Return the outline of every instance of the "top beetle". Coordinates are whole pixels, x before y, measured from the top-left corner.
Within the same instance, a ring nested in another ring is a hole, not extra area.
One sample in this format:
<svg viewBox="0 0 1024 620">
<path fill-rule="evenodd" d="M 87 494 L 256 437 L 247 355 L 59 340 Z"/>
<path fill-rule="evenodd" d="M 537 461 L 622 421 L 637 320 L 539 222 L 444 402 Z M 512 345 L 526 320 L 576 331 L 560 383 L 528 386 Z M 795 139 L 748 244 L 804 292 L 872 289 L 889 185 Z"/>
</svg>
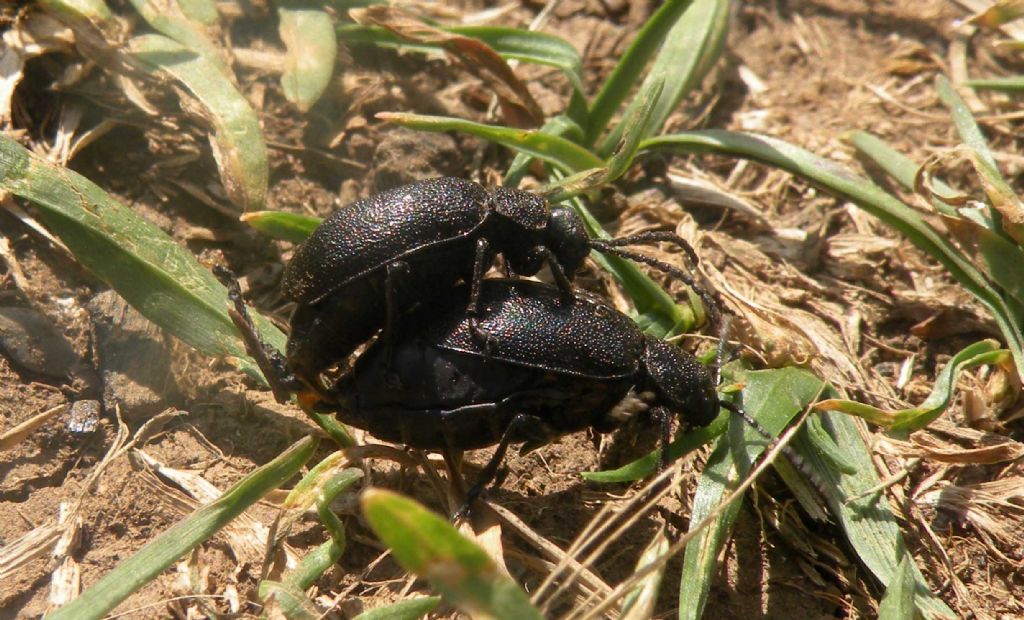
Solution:
<svg viewBox="0 0 1024 620">
<path fill-rule="evenodd" d="M 513 188 L 497 187 L 489 190 L 476 183 L 456 178 L 436 178 L 395 188 L 348 205 L 329 216 L 296 251 L 284 273 L 284 294 L 296 302 L 287 349 L 288 365 L 300 380 L 315 389 L 320 385 L 319 374 L 383 328 L 385 341 L 394 330 L 398 316 L 415 305 L 449 291 L 458 280 L 470 282 L 471 292 L 467 314 L 471 319 L 479 314 L 479 282 L 499 252 L 504 256 L 508 271 L 520 275 L 534 275 L 547 263 L 561 291 L 572 294 L 571 280 L 592 248 L 641 261 L 674 275 L 693 287 L 715 313 L 713 301 L 688 275 L 664 263 L 622 249 L 618 246 L 655 241 L 669 241 L 681 245 L 695 263 L 697 258 L 687 243 L 669 232 L 650 232 L 608 241 L 590 240 L 577 213 L 565 207 L 550 208 L 543 197 Z"/>
</svg>

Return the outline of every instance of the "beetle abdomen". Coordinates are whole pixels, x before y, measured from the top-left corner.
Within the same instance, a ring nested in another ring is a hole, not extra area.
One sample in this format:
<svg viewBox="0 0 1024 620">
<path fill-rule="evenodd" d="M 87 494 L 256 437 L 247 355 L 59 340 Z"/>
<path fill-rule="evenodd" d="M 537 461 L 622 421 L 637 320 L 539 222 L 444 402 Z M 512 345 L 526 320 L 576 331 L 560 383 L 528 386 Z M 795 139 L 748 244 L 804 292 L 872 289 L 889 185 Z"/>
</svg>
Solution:
<svg viewBox="0 0 1024 620">
<path fill-rule="evenodd" d="M 439 178 L 410 184 L 386 191 L 343 207 L 329 216 L 295 252 L 285 271 L 283 283 L 285 295 L 301 304 L 314 304 L 350 281 L 429 246 L 452 241 L 470 234 L 483 220 L 489 194 L 480 184 L 456 178 Z"/>
<path fill-rule="evenodd" d="M 637 372 L 644 345 L 643 334 L 629 318 L 597 299 L 580 295 L 568 297 L 550 286 L 526 280 L 489 279 L 481 283 L 481 313 L 477 325 L 492 337 L 489 349 L 474 332 L 469 321 L 455 304 L 445 309 L 446 317 L 429 321 L 427 338 L 442 348 L 537 369 L 541 369 L 572 376 L 610 379 L 632 376 Z"/>
<path fill-rule="evenodd" d="M 390 368 L 386 344 L 377 342 L 359 358 L 351 376 L 338 389 L 348 397 L 338 416 L 345 422 L 366 430 L 375 437 L 424 449 L 472 449 L 497 444 L 514 416 L 523 412 L 537 420 L 517 441 L 550 438 L 589 427 L 629 390 L 630 380 L 607 381 L 557 374 L 495 360 L 485 362 L 476 356 L 438 348 L 421 339 L 400 341 L 391 352 Z"/>
</svg>

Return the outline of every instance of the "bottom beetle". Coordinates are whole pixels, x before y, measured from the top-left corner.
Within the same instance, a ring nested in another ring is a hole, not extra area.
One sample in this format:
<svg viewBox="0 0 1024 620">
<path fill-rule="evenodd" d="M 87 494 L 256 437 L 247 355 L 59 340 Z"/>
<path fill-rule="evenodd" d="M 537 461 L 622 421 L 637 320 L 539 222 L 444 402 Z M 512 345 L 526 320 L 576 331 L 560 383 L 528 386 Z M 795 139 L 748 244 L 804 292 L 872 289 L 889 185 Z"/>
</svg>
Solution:
<svg viewBox="0 0 1024 620">
<path fill-rule="evenodd" d="M 317 409 L 336 412 L 341 421 L 365 430 L 377 438 L 422 449 L 450 452 L 499 445 L 498 449 L 467 496 L 467 506 L 493 478 L 510 443 L 548 440 L 590 427 L 601 433 L 616 429 L 644 408 L 663 426 L 663 461 L 672 415 L 688 426 L 706 426 L 717 416 L 720 404 L 710 372 L 692 355 L 660 339 L 645 336 L 631 319 L 592 295 L 577 294 L 568 298 L 556 287 L 525 280 L 491 279 L 480 282 L 480 313 L 473 319 L 466 315 L 469 286 L 456 287 L 449 297 L 404 316 L 391 342 L 376 341 L 320 398 Z M 236 321 L 251 343 L 256 341 L 250 325 L 245 324 L 244 307 L 236 294 Z M 490 335 L 485 343 L 474 335 L 474 321 Z M 252 350 L 257 358 L 264 350 Z"/>
</svg>

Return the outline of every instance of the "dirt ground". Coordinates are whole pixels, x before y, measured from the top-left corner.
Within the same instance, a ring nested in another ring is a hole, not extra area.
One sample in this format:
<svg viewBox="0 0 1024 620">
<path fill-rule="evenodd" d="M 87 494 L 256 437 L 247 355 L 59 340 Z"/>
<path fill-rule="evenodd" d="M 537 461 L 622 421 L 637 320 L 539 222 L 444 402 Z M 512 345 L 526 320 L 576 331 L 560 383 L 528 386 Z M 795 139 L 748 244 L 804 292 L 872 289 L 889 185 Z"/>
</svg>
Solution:
<svg viewBox="0 0 1024 620">
<path fill-rule="evenodd" d="M 0 357 L 0 425 L 5 431 L 49 410 L 53 419 L 0 453 L 0 565 L 10 560 L 17 541 L 23 561 L 0 581 L 0 618 L 38 617 L 48 609 L 56 576 L 78 569 L 83 590 L 203 501 L 201 479 L 222 490 L 314 429 L 299 412 L 279 404 L 226 364 L 200 355 L 138 317 L 70 258 L 8 210 L 0 210 L 0 309 L 25 308 L 35 338 L 23 340 L 42 363 L 34 370 L 10 352 Z M 806 317 L 805 332 L 776 324 L 774 364 L 804 362 L 858 399 L 881 406 L 921 402 L 943 362 L 967 343 L 997 333 L 984 311 L 933 262 L 871 217 L 783 174 L 722 158 L 696 157 L 649 162 L 623 184 L 625 211 L 608 210 L 609 228 L 627 231 L 656 224 L 689 230 L 715 284 L 730 283 L 729 305 L 744 296 Z M 954 23 L 968 13 L 945 0 L 782 0 L 734 3 L 728 47 L 719 68 L 670 120 L 671 128 L 717 127 L 769 133 L 858 169 L 843 134 L 856 128 L 873 132 L 919 162 L 956 140 L 931 83 L 956 60 Z M 489 101 L 473 77 L 446 59 L 354 47 L 339 54 L 343 69 L 326 98 L 307 115 L 296 114 L 283 97 L 275 77 L 239 62 L 234 66 L 243 90 L 260 114 L 270 151 L 271 181 L 267 208 L 322 216 L 354 199 L 406 182 L 443 174 L 494 182 L 510 159 L 507 151 L 462 136 L 414 133 L 374 119 L 382 111 L 415 111 L 486 120 Z M 87 97 L 50 86 L 68 58 L 57 55 L 32 60 L 16 93 L 14 125 L 24 142 L 51 135 L 59 108 L 71 101 L 84 108 L 82 127 L 113 117 L 115 126 L 75 156 L 70 165 L 168 232 L 206 264 L 224 263 L 241 275 L 249 302 L 286 322 L 289 310 L 277 289 L 292 245 L 267 239 L 198 198 L 181 180 L 202 187 L 219 183 L 207 142 L 147 125 L 147 116 L 130 108 L 110 109 Z M 707 617 L 872 617 L 883 591 L 854 559 L 836 526 L 792 515 L 789 491 L 770 474 L 749 494 L 709 601 Z M 962 617 L 1005 618 L 1024 615 L 1019 496 L 1010 494 L 992 512 L 943 511 L 927 500 L 929 489 L 1012 478 L 1016 464 L 933 463 L 925 459 L 891 490 L 891 500 L 916 561 L 939 596 Z M 491 498 L 564 549 L 599 508 L 630 490 L 584 483 L 575 473 L 621 463 L 638 448 L 579 434 L 529 455 L 509 457 L 507 478 Z M 264 558 L 260 535 L 276 514 L 268 502 L 248 511 L 246 522 L 217 537 L 117 607 L 119 615 L 134 618 L 258 614 L 254 590 Z M 408 580 L 389 559 L 377 562 L 381 547 L 356 515 L 349 516 L 350 548 L 318 583 L 317 602 L 339 619 L 399 597 Z M 598 85 L 655 2 L 566 0 L 555 9 L 544 30 L 566 37 L 584 54 L 587 85 Z M 689 499 L 684 491 L 635 527 L 594 568 L 608 584 L 630 575 L 637 557 L 663 520 L 671 538 L 686 530 Z M 668 173 L 706 181 L 750 203 L 758 216 L 675 201 Z M 518 67 L 545 112 L 558 111 L 569 87 L 554 70 Z M 419 471 L 400 475 L 384 464 L 374 467 L 373 484 L 401 490 L 437 507 L 432 488 Z M 1013 118 L 988 124 L 1001 164 L 1019 186 L 1021 163 Z M 281 45 L 271 18 L 239 20 L 230 38 L 239 46 L 273 50 Z M 542 579 L 526 542 L 506 532 L 506 559 L 513 574 L 530 588 Z M 1013 61 L 984 35 L 973 42 L 966 60 L 974 73 L 989 75 Z M 674 617 L 681 560 L 670 563 L 655 617 Z M 310 520 L 287 540 L 301 555 L 326 539 Z M 773 516 L 799 520 L 817 555 L 792 542 Z M 526 26 L 544 3 L 525 2 L 500 20 Z M 878 443 L 883 478 L 911 466 Z M 951 424 L 928 433 L 970 448 L 985 438 L 954 433 Z M 1012 439 L 1020 424 L 995 420 L 987 428 Z M 979 393 L 984 374 L 961 379 L 967 397 Z M 911 380 L 897 387 L 901 364 L 916 355 Z M 838 345 L 839 358 L 818 351 L 815 336 Z M 581 280 L 594 288 L 606 285 L 593 266 Z M 699 457 L 683 466 L 691 483 L 702 466 Z M 946 419 L 962 423 L 967 408 L 959 402 Z M 14 9 L 0 9 L 5 26 L 10 27 Z M 985 98 L 991 116 L 1001 100 Z"/>
</svg>

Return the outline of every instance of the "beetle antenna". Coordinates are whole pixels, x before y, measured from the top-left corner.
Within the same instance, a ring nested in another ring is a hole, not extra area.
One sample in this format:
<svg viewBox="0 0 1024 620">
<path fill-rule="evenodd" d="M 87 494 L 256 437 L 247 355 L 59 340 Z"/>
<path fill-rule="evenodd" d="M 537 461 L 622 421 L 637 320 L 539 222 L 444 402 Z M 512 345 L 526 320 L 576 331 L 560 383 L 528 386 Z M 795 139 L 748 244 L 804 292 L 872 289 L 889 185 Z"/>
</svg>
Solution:
<svg viewBox="0 0 1024 620">
<path fill-rule="evenodd" d="M 721 381 L 721 369 L 725 362 L 726 351 L 727 347 L 727 337 L 731 322 L 732 316 L 727 314 L 722 317 L 719 331 L 719 335 L 713 369 L 713 382 L 715 386 L 720 385 Z"/>
<path fill-rule="evenodd" d="M 699 265 L 700 259 L 691 244 L 677 234 L 667 231 L 646 231 L 631 235 L 601 241 L 609 246 L 618 247 L 654 242 L 663 242 L 670 243 L 677 246 L 686 254 L 693 266 Z"/>
<path fill-rule="evenodd" d="M 619 248 L 607 241 L 601 240 L 591 240 L 590 244 L 593 249 L 645 264 L 670 275 L 681 281 L 688 286 L 700 297 L 704 304 L 707 312 L 709 323 L 718 325 L 721 318 L 718 302 L 706 289 L 695 281 L 693 277 L 670 264 L 639 253 Z"/>
<path fill-rule="evenodd" d="M 783 453 L 794 467 L 807 478 L 810 483 L 824 498 L 831 495 L 818 473 L 812 469 L 806 460 L 787 444 L 781 448 Z M 748 414 L 742 406 L 723 400 L 719 405 L 738 416 L 750 427 L 769 442 L 764 451 L 770 451 L 778 444 L 779 438 L 772 435 L 758 421 Z"/>
</svg>

